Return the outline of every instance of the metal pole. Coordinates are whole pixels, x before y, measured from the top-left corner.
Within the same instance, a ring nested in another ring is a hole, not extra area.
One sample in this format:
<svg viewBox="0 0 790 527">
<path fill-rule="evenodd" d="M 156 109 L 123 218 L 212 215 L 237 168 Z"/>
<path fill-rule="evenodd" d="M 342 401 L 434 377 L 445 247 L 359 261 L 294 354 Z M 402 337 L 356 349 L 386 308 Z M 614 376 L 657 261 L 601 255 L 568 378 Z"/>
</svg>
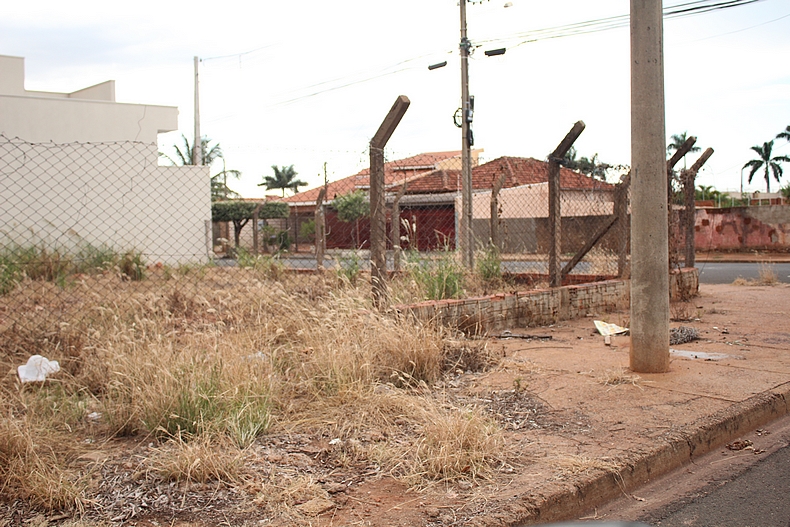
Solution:
<svg viewBox="0 0 790 527">
<path fill-rule="evenodd" d="M 467 0 L 459 0 L 460 12 L 461 38 L 460 44 L 461 64 L 462 118 L 462 201 L 461 234 L 460 238 L 463 264 L 470 269 L 474 267 L 474 239 L 472 229 L 472 188 L 470 140 L 470 123 L 472 118 L 469 93 L 468 57 L 471 44 L 467 37 L 466 6 Z"/>
<path fill-rule="evenodd" d="M 666 150 L 662 29 L 662 0 L 631 0 L 631 140 L 632 160 L 631 183 L 632 237 L 630 345 L 630 366 L 633 371 L 643 373 L 660 373 L 669 371 L 669 279 L 667 169 L 665 155 Z"/>
<path fill-rule="evenodd" d="M 198 76 L 199 62 L 199 57 L 195 56 L 194 59 L 194 135 L 192 157 L 193 165 L 202 165 L 202 142 L 200 132 L 199 97 L 199 80 Z"/>
</svg>

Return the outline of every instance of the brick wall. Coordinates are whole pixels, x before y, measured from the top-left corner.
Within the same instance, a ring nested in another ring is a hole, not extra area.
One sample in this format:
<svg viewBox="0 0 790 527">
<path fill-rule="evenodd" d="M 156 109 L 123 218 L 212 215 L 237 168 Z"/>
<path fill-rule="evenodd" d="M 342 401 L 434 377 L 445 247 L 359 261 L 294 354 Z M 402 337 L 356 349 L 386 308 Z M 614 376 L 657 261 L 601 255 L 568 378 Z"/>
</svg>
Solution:
<svg viewBox="0 0 790 527">
<path fill-rule="evenodd" d="M 396 306 L 397 311 L 413 314 L 417 318 L 426 322 L 433 321 L 445 326 L 457 328 L 467 333 L 479 334 L 509 328 L 548 325 L 558 321 L 572 319 L 595 313 L 609 312 L 628 308 L 630 299 L 630 280 L 609 280 L 599 282 L 507 294 L 499 294 L 483 297 L 455 300 L 428 301 L 406 306 Z M 670 277 L 670 298 L 675 299 L 686 299 L 696 295 L 699 287 L 698 269 L 686 269 L 672 270 Z"/>
</svg>

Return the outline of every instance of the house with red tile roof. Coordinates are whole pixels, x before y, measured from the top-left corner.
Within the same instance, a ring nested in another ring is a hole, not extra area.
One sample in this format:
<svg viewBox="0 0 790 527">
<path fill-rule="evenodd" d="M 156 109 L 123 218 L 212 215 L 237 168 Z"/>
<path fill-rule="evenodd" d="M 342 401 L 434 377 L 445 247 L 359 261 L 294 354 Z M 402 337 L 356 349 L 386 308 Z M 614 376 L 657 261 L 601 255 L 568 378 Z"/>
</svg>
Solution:
<svg viewBox="0 0 790 527">
<path fill-rule="evenodd" d="M 392 204 L 397 194 L 401 193 L 399 221 L 406 227 L 401 246 L 426 250 L 455 247 L 458 217 L 456 211 L 460 210 L 461 170 L 460 152 L 436 152 L 385 163 L 385 184 L 388 204 Z M 479 150 L 473 153 L 472 177 L 474 217 L 473 230 L 483 245 L 488 241 L 490 228 L 490 200 L 494 184 L 504 175 L 504 182 L 500 196 L 500 221 L 507 233 L 503 250 L 517 252 L 535 252 L 542 249 L 547 213 L 547 185 L 549 174 L 549 163 L 531 158 L 501 157 L 484 164 L 477 165 Z M 570 225 L 573 218 L 603 217 L 611 214 L 614 186 L 566 168 L 560 168 L 560 186 L 563 191 L 564 219 Z M 352 226 L 339 220 L 335 212 L 330 207 L 326 213 L 327 231 L 327 248 L 353 248 Z M 365 169 L 357 174 L 329 184 L 327 188 L 327 202 L 340 195 L 357 190 L 368 191 L 370 183 L 369 170 Z M 292 206 L 292 216 L 306 221 L 312 219 L 320 187 L 283 199 Z M 369 248 L 369 220 L 359 220 L 359 248 Z M 533 234 L 521 236 L 527 230 Z"/>
<path fill-rule="evenodd" d="M 402 159 L 386 162 L 384 167 L 385 185 L 388 195 L 392 189 L 397 189 L 405 183 L 407 187 L 418 184 L 425 175 L 436 173 L 456 173 L 444 192 L 455 192 L 460 182 L 461 151 L 446 151 L 425 153 Z M 328 207 L 325 216 L 328 249 L 339 248 L 344 249 L 355 248 L 356 228 L 359 227 L 359 249 L 369 249 L 370 225 L 368 219 L 359 220 L 358 225 L 352 225 L 341 221 L 334 210 Z M 291 206 L 291 216 L 290 225 L 298 225 L 302 222 L 313 219 L 317 200 L 322 187 L 317 187 L 282 199 Z M 369 167 L 356 174 L 328 184 L 325 203 L 329 203 L 338 196 L 360 190 L 368 193 L 370 186 L 370 176 Z M 471 152 L 473 166 L 477 165 L 479 155 L 483 150 L 476 149 Z M 442 224 L 447 221 L 445 212 L 442 216 Z"/>
</svg>

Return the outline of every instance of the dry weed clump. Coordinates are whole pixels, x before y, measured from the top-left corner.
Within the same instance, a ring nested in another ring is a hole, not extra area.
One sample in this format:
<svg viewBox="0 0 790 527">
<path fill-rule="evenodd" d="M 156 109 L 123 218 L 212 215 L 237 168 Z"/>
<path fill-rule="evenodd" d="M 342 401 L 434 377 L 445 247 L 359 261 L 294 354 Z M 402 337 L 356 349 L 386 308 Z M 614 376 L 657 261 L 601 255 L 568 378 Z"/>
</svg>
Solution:
<svg viewBox="0 0 790 527">
<path fill-rule="evenodd" d="M 72 442 L 63 434 L 50 431 L 43 427 L 31 425 L 27 419 L 17 419 L 0 417 L 0 487 L 3 495 L 10 499 L 17 498 L 26 500 L 32 505 L 46 510 L 73 509 L 83 510 L 86 504 L 85 493 L 90 480 L 89 476 L 74 468 L 75 450 L 69 446 Z"/>
<path fill-rule="evenodd" d="M 670 320 L 679 322 L 684 321 L 690 321 L 699 318 L 700 314 L 700 310 L 690 302 L 684 301 L 670 302 Z"/>
<path fill-rule="evenodd" d="M 766 262 L 760 262 L 758 270 L 758 278 L 756 279 L 748 280 L 742 277 L 738 277 L 733 281 L 732 285 L 739 286 L 773 286 L 780 283 L 773 264 Z"/>
<path fill-rule="evenodd" d="M 244 487 L 244 450 L 269 431 L 296 431 L 318 437 L 340 437 L 342 446 L 329 454 L 338 465 L 370 461 L 416 485 L 432 480 L 472 479 L 486 473 L 488 465 L 502 455 L 502 437 L 497 427 L 474 409 L 449 409 L 434 399 L 430 388 L 448 368 L 475 369 L 492 360 L 484 348 L 451 345 L 441 329 L 408 318 L 382 314 L 371 308 L 367 289 L 336 288 L 326 276 L 300 277 L 298 284 L 272 281 L 253 269 L 237 269 L 222 281 L 208 270 L 194 283 L 188 274 L 163 275 L 155 269 L 147 280 L 158 280 L 157 287 L 106 275 L 89 276 L 74 286 L 67 306 L 50 283 L 33 290 L 18 288 L 0 299 L 5 308 L 26 309 L 23 323 L 0 325 L 0 366 L 10 373 L 35 352 L 61 362 L 62 371 L 43 383 L 22 386 L 12 373 L 0 380 L 0 486 L 6 499 L 22 498 L 43 509 L 74 509 L 90 502 L 89 476 L 78 462 L 80 450 L 124 435 L 128 441 L 155 442 L 146 466 L 154 477 L 179 481 L 218 481 Z M 293 486 L 284 485 L 278 503 L 290 503 L 300 487 L 313 488 L 295 479 Z"/>
<path fill-rule="evenodd" d="M 185 440 L 183 436 L 178 436 L 153 450 L 152 455 L 145 461 L 148 469 L 164 480 L 180 482 L 185 481 L 201 483 L 213 482 L 234 483 L 239 482 L 244 463 L 244 452 L 234 445 L 226 441 L 212 440 L 205 436 L 201 436 L 192 440 Z"/>
<path fill-rule="evenodd" d="M 426 481 L 451 481 L 459 479 L 473 480 L 486 475 L 492 462 L 502 459 L 503 453 L 503 437 L 498 427 L 477 409 L 452 409 L 426 408 L 423 417 L 421 440 L 417 444 L 411 461 L 406 460 L 406 479 L 414 484 Z"/>
<path fill-rule="evenodd" d="M 779 281 L 773 264 L 765 262 L 761 262 L 759 265 L 759 274 L 758 285 L 775 285 L 779 283 Z"/>
<path fill-rule="evenodd" d="M 639 386 L 641 382 L 641 377 L 633 373 L 629 373 L 627 369 L 623 368 L 619 368 L 615 369 L 608 369 L 597 375 L 597 381 L 605 386 L 614 386 L 626 384 L 630 384 L 634 386 Z"/>
</svg>

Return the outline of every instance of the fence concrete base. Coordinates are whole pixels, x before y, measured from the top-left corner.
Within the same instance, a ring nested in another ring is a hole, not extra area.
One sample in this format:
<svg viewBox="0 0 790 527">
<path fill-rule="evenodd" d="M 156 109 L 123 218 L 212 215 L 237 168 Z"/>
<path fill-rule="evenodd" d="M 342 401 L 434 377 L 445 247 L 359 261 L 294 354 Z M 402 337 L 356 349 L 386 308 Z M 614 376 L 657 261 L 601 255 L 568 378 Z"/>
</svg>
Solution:
<svg viewBox="0 0 790 527">
<path fill-rule="evenodd" d="M 420 320 L 458 329 L 468 334 L 483 334 L 508 328 L 547 325 L 596 313 L 608 312 L 628 308 L 630 300 L 630 280 L 608 280 L 599 282 L 555 288 L 456 300 L 428 301 L 410 305 L 394 306 L 398 312 L 409 313 Z M 685 268 L 671 271 L 670 276 L 670 298 L 674 300 L 685 300 L 696 295 L 699 287 L 698 269 Z"/>
</svg>

